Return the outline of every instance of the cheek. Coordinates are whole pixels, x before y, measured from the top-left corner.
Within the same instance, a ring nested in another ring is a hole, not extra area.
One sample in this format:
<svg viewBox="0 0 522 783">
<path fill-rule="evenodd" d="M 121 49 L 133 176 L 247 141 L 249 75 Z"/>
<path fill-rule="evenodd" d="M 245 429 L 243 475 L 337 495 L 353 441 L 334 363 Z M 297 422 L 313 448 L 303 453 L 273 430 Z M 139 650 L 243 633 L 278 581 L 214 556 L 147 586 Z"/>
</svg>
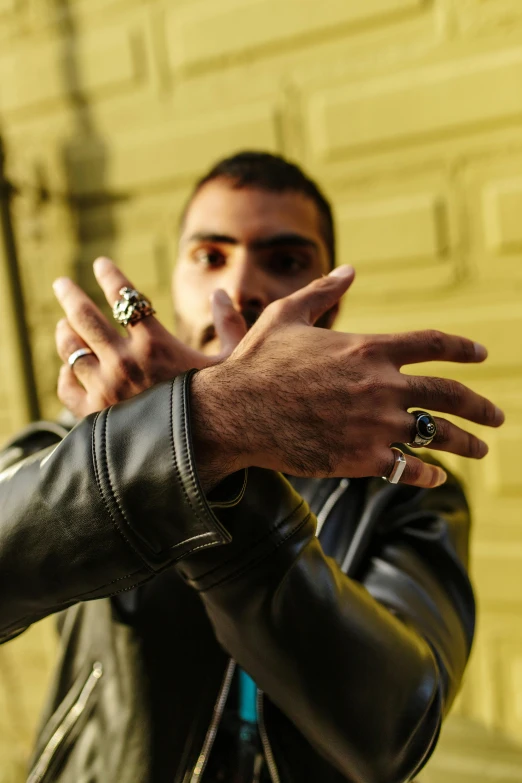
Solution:
<svg viewBox="0 0 522 783">
<path fill-rule="evenodd" d="M 197 279 L 186 270 L 180 267 L 174 274 L 172 282 L 172 296 L 176 313 L 189 323 L 198 323 L 207 318 L 210 311 L 209 297 L 211 293 L 206 291 L 206 287 L 201 279 Z"/>
</svg>

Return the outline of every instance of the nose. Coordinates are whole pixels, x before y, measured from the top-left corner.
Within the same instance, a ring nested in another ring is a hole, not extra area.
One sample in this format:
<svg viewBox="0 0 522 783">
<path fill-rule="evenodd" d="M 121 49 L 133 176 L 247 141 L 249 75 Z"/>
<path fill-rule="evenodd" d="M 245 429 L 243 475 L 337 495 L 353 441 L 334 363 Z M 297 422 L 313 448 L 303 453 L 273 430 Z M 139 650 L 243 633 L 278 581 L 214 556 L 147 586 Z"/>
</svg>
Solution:
<svg viewBox="0 0 522 783">
<path fill-rule="evenodd" d="M 240 257 L 236 257 L 227 270 L 227 274 L 222 286 L 227 292 L 238 311 L 252 310 L 258 313 L 262 312 L 271 300 L 270 292 L 267 278 L 248 252 L 243 252 Z"/>
</svg>

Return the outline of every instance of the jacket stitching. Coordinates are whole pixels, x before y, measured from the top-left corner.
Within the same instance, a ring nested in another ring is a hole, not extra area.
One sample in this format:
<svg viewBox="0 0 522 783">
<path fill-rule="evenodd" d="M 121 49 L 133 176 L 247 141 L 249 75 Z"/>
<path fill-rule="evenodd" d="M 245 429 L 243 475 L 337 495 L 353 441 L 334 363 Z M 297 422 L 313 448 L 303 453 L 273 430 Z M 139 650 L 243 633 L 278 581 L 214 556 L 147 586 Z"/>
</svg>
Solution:
<svg viewBox="0 0 522 783">
<path fill-rule="evenodd" d="M 29 624 L 33 623 L 47 616 L 63 609 L 66 609 L 79 602 L 91 595 L 110 586 L 126 579 L 134 577 L 138 574 L 143 573 L 143 569 L 138 569 L 101 585 L 89 591 L 73 596 L 65 601 L 46 607 L 44 615 L 29 614 L 16 620 L 16 625 L 0 630 L 0 642 L 14 632 L 19 631 L 26 630 Z M 206 544 L 194 547 L 174 560 L 176 562 L 189 555 L 201 549 L 207 549 L 211 546 L 215 546 L 218 544 L 214 543 L 210 545 Z M 174 564 L 170 562 L 165 564 L 155 572 L 147 568 L 145 573 L 146 581 L 152 576 L 165 570 Z M 108 597 L 132 590 L 142 582 L 136 582 L 128 587 L 127 587 L 105 596 L 99 596 L 101 600 Z M 24 625 L 23 629 L 20 625 Z"/>
<path fill-rule="evenodd" d="M 294 509 L 282 520 L 274 524 L 261 536 L 248 544 L 248 549 L 250 550 L 260 545 L 275 532 L 288 522 L 288 520 L 302 508 L 304 504 L 304 500 L 301 500 L 298 506 Z M 233 555 L 229 558 L 223 561 L 197 576 L 191 577 L 191 581 L 198 581 L 211 575 L 222 568 L 239 559 L 244 555 L 244 549 L 241 552 Z"/>
<path fill-rule="evenodd" d="M 58 603 L 46 608 L 46 615 L 40 615 L 28 614 L 18 620 L 15 627 L 9 627 L 1 631 L 0 639 L 5 635 L 9 634 L 18 629 L 20 623 L 24 623 L 28 621 L 30 625 L 38 620 L 62 609 L 71 607 L 74 604 L 80 602 L 84 598 L 100 590 L 103 590 L 111 585 L 128 578 L 130 578 L 142 572 L 142 569 L 138 569 L 91 590 L 72 597 L 60 603 Z M 133 585 L 126 590 L 132 589 L 137 585 Z M 124 592 L 123 589 L 117 592 Z"/>
<path fill-rule="evenodd" d="M 104 452 L 106 456 L 105 465 L 105 470 L 111 494 L 118 509 L 126 525 L 131 528 L 131 526 L 120 503 L 112 483 L 108 461 L 106 445 L 107 441 L 107 433 L 108 419 L 112 408 L 109 408 L 104 419 L 103 430 L 103 442 Z"/>
<path fill-rule="evenodd" d="M 174 440 L 174 422 L 173 418 L 174 398 L 174 386 L 175 382 L 172 381 L 170 391 L 170 400 L 169 423 L 172 460 L 175 472 L 186 502 L 195 515 L 199 522 L 200 520 L 197 510 L 194 508 L 190 498 L 184 485 L 178 463 Z"/>
<path fill-rule="evenodd" d="M 188 407 L 187 392 L 188 385 L 193 374 L 192 372 L 184 377 L 182 385 L 182 399 L 183 403 L 182 407 L 183 427 L 183 436 L 184 446 L 188 456 L 190 452 L 188 433 L 188 419 L 186 412 Z M 198 496 L 199 504 L 201 507 L 201 512 L 205 513 L 206 511 L 204 504 L 199 497 L 199 491 L 193 464 L 191 459 L 187 459 L 190 476 L 194 490 Z M 212 512 L 206 513 L 207 518 L 216 532 L 220 532 L 212 516 Z M 194 508 L 194 511 L 199 518 L 199 511 Z"/>
<path fill-rule="evenodd" d="M 113 514 L 109 505 L 105 497 L 100 481 L 99 486 L 100 492 L 111 521 L 126 543 L 144 564 L 149 572 L 154 573 L 153 569 L 146 563 L 140 553 L 127 537 Z M 108 416 L 111 409 L 109 408 L 106 413 L 102 428 L 101 443 L 102 452 L 107 459 L 106 446 L 106 431 Z M 107 478 L 108 484 L 117 506 L 125 522 L 128 523 L 123 513 L 115 496 L 110 477 L 109 469 L 107 464 L 104 470 Z M 95 450 L 95 429 L 94 425 L 98 421 L 99 413 L 93 425 L 92 447 L 93 451 L 93 458 L 95 465 L 97 464 Z"/>
<path fill-rule="evenodd" d="M 228 581 L 232 581 L 246 571 L 252 569 L 276 551 L 290 538 L 299 532 L 307 523 L 311 517 L 310 512 L 299 524 L 278 541 L 274 543 L 273 549 L 259 556 L 235 571 L 226 575 L 221 579 L 209 585 L 198 590 L 198 592 L 204 592 L 222 585 Z"/>
<path fill-rule="evenodd" d="M 93 459 L 95 476 L 99 491 L 110 518 L 117 530 L 125 541 L 145 564 L 150 572 L 155 573 L 154 569 L 147 565 L 141 556 L 138 550 L 134 547 L 121 528 L 113 514 L 104 494 L 101 483 L 95 449 L 95 426 L 101 413 L 97 413 L 93 423 L 92 436 L 91 440 L 92 446 L 92 455 Z M 167 548 L 168 551 L 185 545 L 191 541 L 205 537 L 212 536 L 211 532 L 207 531 L 177 543 Z M 108 467 L 106 469 L 108 482 L 116 501 L 116 504 L 122 515 L 127 525 L 132 528 L 125 516 L 114 494 L 109 474 Z M 106 453 L 106 429 L 103 427 L 102 446 L 103 452 Z M 207 543 L 189 550 L 189 553 L 198 549 L 208 547 Z M 179 556 L 184 557 L 185 553 Z M 110 408 L 106 415 L 108 416 Z M 108 585 L 113 583 L 109 581 Z M 160 551 L 166 551 L 165 549 Z"/>
</svg>

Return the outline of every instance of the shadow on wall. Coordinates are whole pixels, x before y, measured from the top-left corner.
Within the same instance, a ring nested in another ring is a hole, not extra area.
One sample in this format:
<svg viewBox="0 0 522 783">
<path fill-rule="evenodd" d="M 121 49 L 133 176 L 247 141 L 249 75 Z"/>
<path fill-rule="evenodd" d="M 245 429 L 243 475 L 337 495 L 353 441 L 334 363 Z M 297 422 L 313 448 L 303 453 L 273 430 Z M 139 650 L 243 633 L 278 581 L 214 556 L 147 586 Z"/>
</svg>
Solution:
<svg viewBox="0 0 522 783">
<path fill-rule="evenodd" d="M 15 191 L 5 174 L 5 152 L 3 139 L 0 133 L 0 255 L 2 266 L 1 275 L 2 285 L 6 290 L 6 298 L 7 312 L 4 312 L 4 318 L 9 318 L 12 322 L 9 326 L 9 332 L 13 337 L 18 360 L 21 391 L 24 397 L 24 418 L 39 418 L 39 411 L 31 349 L 28 333 L 24 300 L 11 208 L 11 201 Z M 4 331 L 6 326 L 4 321 Z"/>
<path fill-rule="evenodd" d="M 93 291 L 94 282 L 90 263 L 96 255 L 112 253 L 117 232 L 114 215 L 115 198 L 108 193 L 106 174 L 108 154 L 107 145 L 97 128 L 83 87 L 78 58 L 78 30 L 68 0 L 50 0 L 57 34 L 57 51 L 63 83 L 63 94 L 71 113 L 71 133 L 62 143 L 61 155 L 66 176 L 66 194 L 49 194 L 40 178 L 43 196 L 65 197 L 75 244 L 74 257 L 69 268 L 79 284 Z M 0 783 L 22 783 L 26 778 L 27 759 L 31 749 L 35 730 L 56 653 L 54 618 L 34 625 L 18 639 L 0 647 Z M 37 387 L 32 370 L 30 345 L 25 317 L 27 312 L 23 305 L 22 292 L 11 213 L 11 201 L 14 191 L 3 176 L 3 148 L 0 142 L 0 255 L 5 257 L 7 277 L 11 290 L 9 294 L 17 320 L 18 352 L 25 357 L 26 373 L 25 386 L 33 395 L 30 418 L 38 418 Z"/>
<path fill-rule="evenodd" d="M 97 255 L 112 255 L 117 232 L 114 214 L 114 203 L 126 198 L 112 195 L 108 191 L 106 176 L 108 153 L 107 145 L 97 128 L 82 82 L 78 54 L 78 32 L 77 23 L 71 10 L 70 0 L 54 0 L 54 8 L 61 49 L 59 53 L 65 97 L 71 108 L 73 123 L 73 130 L 69 138 L 62 143 L 62 158 L 67 180 L 67 200 L 69 205 L 72 226 L 76 242 L 76 252 L 73 266 L 75 279 L 83 287 L 95 293 L 91 264 Z"/>
</svg>

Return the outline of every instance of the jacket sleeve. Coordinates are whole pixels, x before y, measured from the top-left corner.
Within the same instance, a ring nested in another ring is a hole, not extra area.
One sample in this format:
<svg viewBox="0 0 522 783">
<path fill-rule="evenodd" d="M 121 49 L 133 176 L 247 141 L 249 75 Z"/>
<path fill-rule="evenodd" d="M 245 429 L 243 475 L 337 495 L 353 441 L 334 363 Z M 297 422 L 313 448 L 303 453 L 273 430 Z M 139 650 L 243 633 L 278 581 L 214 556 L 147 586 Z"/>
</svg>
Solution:
<svg viewBox="0 0 522 783">
<path fill-rule="evenodd" d="M 348 779 L 357 783 L 395 783 L 408 780 L 422 767 L 436 743 L 442 718 L 457 691 L 470 650 L 474 619 L 474 601 L 465 568 L 467 547 L 468 511 L 461 489 L 454 480 L 436 490 L 424 491 L 406 487 L 392 488 L 381 482 L 369 482 L 376 494 L 385 491 L 384 499 L 373 504 L 378 511 L 377 529 L 356 580 L 345 575 L 334 560 L 326 557 L 315 535 L 316 521 L 305 503 L 282 475 L 251 468 L 246 493 L 238 506 L 217 513 L 233 539 L 229 546 L 189 556 L 177 568 L 201 596 L 221 644 L 317 750 Z"/>
<path fill-rule="evenodd" d="M 8 466 L 0 475 L 0 642 L 12 638 L 34 621 L 79 601 L 109 596 L 138 585 L 193 551 L 226 543 L 231 539 L 200 492 L 188 444 L 186 385 L 180 378 L 83 420 L 62 441 Z M 21 441 L 12 443 L 5 454 L 4 465 L 25 452 Z M 32 442 L 26 452 L 34 451 Z"/>
</svg>

